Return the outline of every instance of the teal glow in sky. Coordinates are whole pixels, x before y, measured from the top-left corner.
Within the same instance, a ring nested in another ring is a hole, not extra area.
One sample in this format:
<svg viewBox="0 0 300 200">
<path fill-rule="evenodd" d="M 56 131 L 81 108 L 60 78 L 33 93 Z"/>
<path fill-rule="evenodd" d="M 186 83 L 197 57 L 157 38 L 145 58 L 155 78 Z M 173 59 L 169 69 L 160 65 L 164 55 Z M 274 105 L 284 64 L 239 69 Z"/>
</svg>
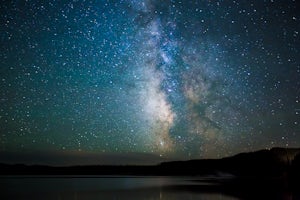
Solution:
<svg viewBox="0 0 300 200">
<path fill-rule="evenodd" d="M 285 147 L 300 147 L 299 116 L 300 110 L 299 4 L 294 0 L 271 0 L 213 1 L 201 0 L 191 1 L 159 0 L 81 1 L 34 1 L 5 1 L 0 4 L 1 33 L 0 42 L 0 147 L 1 156 L 7 153 L 38 152 L 61 154 L 80 152 L 80 155 L 119 155 L 145 155 L 145 159 L 152 156 L 168 159 L 214 158 L 227 156 L 236 153 L 278 146 Z"/>
</svg>

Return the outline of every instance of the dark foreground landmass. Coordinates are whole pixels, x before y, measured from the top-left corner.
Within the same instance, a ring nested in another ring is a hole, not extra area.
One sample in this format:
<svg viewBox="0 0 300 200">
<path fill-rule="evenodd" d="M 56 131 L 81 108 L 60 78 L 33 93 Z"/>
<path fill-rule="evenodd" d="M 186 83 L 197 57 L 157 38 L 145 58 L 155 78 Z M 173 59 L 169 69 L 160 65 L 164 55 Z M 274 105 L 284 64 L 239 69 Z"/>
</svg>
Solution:
<svg viewBox="0 0 300 200">
<path fill-rule="evenodd" d="M 0 174 L 3 175 L 144 175 L 142 176 L 153 175 L 180 176 L 205 176 L 209 175 L 216 176 L 256 177 L 286 177 L 290 179 L 294 179 L 299 180 L 300 174 L 300 148 L 296 149 L 280 148 L 274 148 L 270 150 L 264 150 L 247 153 L 243 153 L 230 157 L 219 159 L 207 159 L 197 160 L 181 161 L 165 162 L 157 165 L 141 166 L 128 165 L 118 166 L 111 166 L 107 165 L 99 166 L 95 165 L 91 166 L 77 166 L 57 167 L 37 165 L 31 165 L 17 164 L 13 165 L 9 164 L 0 164 Z"/>
<path fill-rule="evenodd" d="M 120 193 L 120 198 L 129 197 L 126 199 L 139 199 L 139 194 L 142 199 L 146 193 L 150 195 L 153 193 L 153 199 L 158 199 L 157 194 L 172 194 L 175 192 L 180 195 L 187 194 L 197 195 L 198 194 L 222 194 L 235 197 L 241 199 L 300 199 L 300 192 L 299 187 L 300 183 L 300 149 L 274 148 L 270 150 L 264 150 L 248 153 L 242 153 L 234 156 L 221 159 L 210 159 L 168 162 L 150 166 L 135 166 L 131 165 L 123 166 L 82 166 L 54 167 L 48 166 L 15 164 L 17 165 L 0 164 L 0 175 L 2 175 L 4 191 L 0 192 L 0 197 L 8 197 L 6 199 L 21 199 L 28 194 L 22 196 L 21 194 L 8 191 L 19 191 L 19 180 L 22 184 L 20 177 L 36 177 L 40 178 L 44 176 L 48 178 L 62 177 L 59 175 L 67 175 L 67 177 L 75 177 L 79 175 L 93 175 L 140 176 L 146 177 L 149 176 L 192 176 L 196 184 L 180 184 L 163 186 L 158 189 L 152 188 L 137 190 L 124 190 L 107 194 L 110 197 L 115 196 Z M 25 190 L 31 195 L 38 195 L 38 188 L 31 188 L 35 192 Z M 11 188 L 12 184 L 14 180 L 18 183 L 15 188 Z M 40 199 L 40 195 L 36 197 L 31 199 Z M 98 177 L 100 176 L 87 176 L 89 178 Z M 17 180 L 9 177 L 17 177 Z M 84 193 L 81 195 L 90 194 L 90 193 Z M 18 198 L 15 198 L 16 194 Z"/>
</svg>

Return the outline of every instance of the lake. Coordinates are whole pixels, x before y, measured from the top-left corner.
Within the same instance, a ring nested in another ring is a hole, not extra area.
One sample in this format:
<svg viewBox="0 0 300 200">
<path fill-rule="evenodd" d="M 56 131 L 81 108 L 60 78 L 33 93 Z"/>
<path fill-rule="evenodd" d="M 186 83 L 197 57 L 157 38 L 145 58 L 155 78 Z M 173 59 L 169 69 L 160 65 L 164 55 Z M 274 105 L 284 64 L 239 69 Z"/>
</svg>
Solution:
<svg viewBox="0 0 300 200">
<path fill-rule="evenodd" d="M 206 200 L 227 200 L 250 199 L 299 199 L 293 193 L 285 189 L 281 189 L 271 186 L 264 189 L 250 186 L 232 185 L 228 187 L 218 181 L 214 178 L 186 177 L 128 177 L 106 176 L 82 176 L 70 177 L 62 176 L 26 177 L 0 177 L 0 200 L 33 200 L 37 199 L 50 200 L 88 200 L 117 199 L 134 199 L 155 200 L 159 199 L 176 200 L 178 199 L 183 200 L 197 199 Z"/>
</svg>

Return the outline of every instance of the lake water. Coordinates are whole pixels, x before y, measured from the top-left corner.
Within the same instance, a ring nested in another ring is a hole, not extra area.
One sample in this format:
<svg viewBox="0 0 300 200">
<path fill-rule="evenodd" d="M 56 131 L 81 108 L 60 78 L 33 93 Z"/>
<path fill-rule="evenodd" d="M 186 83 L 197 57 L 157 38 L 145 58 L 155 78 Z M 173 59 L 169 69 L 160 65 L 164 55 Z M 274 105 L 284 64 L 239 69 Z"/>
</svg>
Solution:
<svg viewBox="0 0 300 200">
<path fill-rule="evenodd" d="M 246 189 L 239 187 L 233 188 L 231 187 L 227 188 L 220 185 L 208 178 L 184 177 L 102 177 L 96 177 L 92 176 L 88 177 L 67 177 L 61 176 L 57 177 L 0 177 L 0 200 L 33 200 L 37 199 L 48 200 L 79 200 L 126 199 L 130 200 L 135 199 L 154 200 L 158 199 L 175 200 L 179 199 L 184 200 L 198 199 L 205 200 L 226 200 L 249 199 L 298 199 L 290 191 L 273 189 L 269 190 L 257 191 L 248 186 Z"/>
</svg>

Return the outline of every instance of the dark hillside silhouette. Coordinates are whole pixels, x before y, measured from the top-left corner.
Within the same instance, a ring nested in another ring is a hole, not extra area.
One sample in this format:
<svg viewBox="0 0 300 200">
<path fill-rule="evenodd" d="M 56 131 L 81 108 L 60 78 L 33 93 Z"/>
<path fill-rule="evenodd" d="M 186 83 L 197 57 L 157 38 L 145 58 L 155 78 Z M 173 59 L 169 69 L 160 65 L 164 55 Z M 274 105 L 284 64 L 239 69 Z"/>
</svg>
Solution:
<svg viewBox="0 0 300 200">
<path fill-rule="evenodd" d="M 247 153 L 242 153 L 234 156 L 221 159 L 207 159 L 197 160 L 181 161 L 165 162 L 158 165 L 142 166 L 127 165 L 113 166 L 106 165 L 100 166 L 79 166 L 57 167 L 34 165 L 29 166 L 22 164 L 11 165 L 9 164 L 0 164 L 0 174 L 5 175 L 152 175 L 193 176 L 197 175 L 200 176 L 209 175 L 222 177 L 223 176 L 241 177 L 245 178 L 250 177 L 254 178 L 257 177 L 274 177 L 279 178 L 288 176 L 293 181 L 299 180 L 300 158 L 300 149 L 274 148 L 270 150 L 264 150 Z"/>
</svg>

